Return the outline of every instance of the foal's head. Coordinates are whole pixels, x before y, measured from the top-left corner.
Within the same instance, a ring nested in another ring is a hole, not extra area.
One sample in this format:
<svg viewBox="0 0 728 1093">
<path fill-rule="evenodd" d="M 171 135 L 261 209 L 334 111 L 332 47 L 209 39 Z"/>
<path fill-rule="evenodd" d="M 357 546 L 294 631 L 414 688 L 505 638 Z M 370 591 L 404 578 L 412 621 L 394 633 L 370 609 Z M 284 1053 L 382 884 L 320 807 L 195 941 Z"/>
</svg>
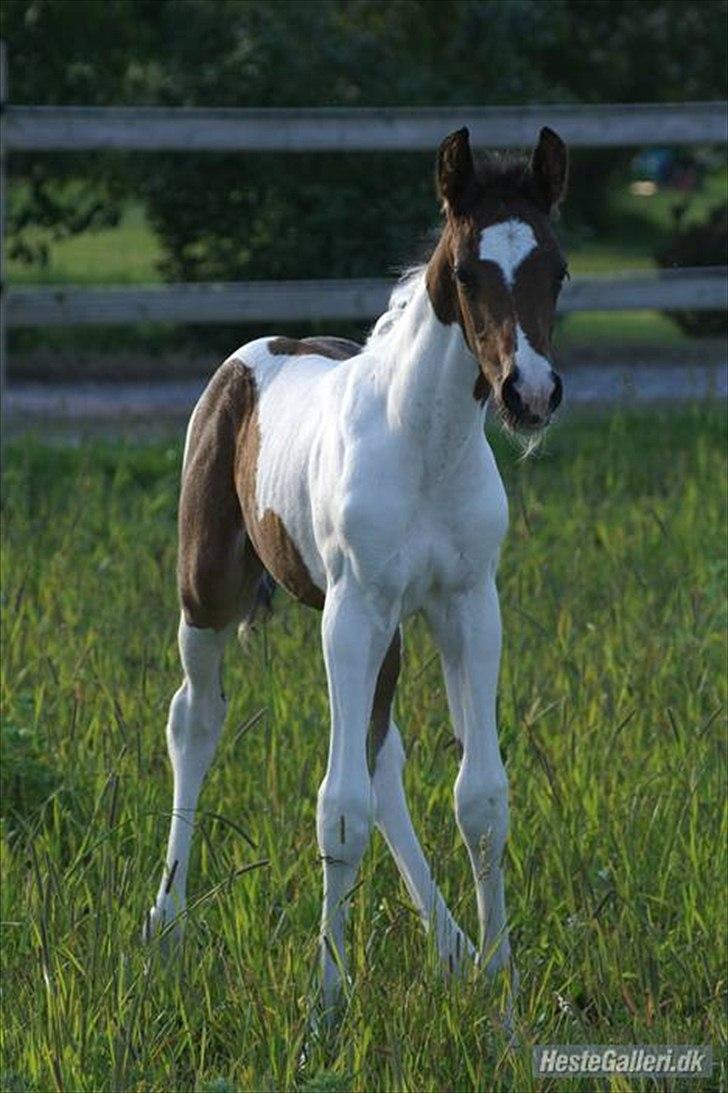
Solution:
<svg viewBox="0 0 728 1093">
<path fill-rule="evenodd" d="M 428 288 L 437 316 L 446 322 L 458 321 L 481 370 L 473 391 L 480 400 L 491 394 L 507 425 L 524 430 L 544 428 L 561 399 L 562 384 L 551 363 L 551 340 L 558 294 L 568 269 L 549 220 L 565 194 L 567 172 L 567 151 L 559 136 L 545 127 L 530 160 L 494 159 L 475 169 L 466 128 L 449 135 L 438 150 L 438 186 L 446 216 L 446 227 L 428 271 Z"/>
</svg>

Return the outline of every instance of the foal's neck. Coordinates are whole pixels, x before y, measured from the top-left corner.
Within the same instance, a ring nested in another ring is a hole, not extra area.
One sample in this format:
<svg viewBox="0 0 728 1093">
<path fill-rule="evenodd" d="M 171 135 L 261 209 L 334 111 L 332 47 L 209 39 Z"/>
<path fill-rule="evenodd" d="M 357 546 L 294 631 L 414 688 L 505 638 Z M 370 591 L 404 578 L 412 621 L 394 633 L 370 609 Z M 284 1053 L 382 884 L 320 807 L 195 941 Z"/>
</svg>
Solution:
<svg viewBox="0 0 728 1093">
<path fill-rule="evenodd" d="M 457 463 L 469 441 L 483 428 L 484 410 L 481 401 L 474 396 L 474 388 L 480 370 L 468 348 L 449 293 L 455 293 L 451 271 L 446 268 L 438 248 L 398 322 L 386 346 L 389 368 L 388 414 L 391 425 L 410 434 L 422 448 L 430 472 L 438 476 Z"/>
</svg>

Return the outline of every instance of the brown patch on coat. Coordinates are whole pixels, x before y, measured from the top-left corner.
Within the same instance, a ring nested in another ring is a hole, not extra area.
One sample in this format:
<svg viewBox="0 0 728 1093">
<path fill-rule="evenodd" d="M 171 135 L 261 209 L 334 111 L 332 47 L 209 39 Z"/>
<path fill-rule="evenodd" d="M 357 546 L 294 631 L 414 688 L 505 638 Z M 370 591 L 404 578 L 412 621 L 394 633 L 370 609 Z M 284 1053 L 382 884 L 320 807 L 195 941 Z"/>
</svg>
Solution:
<svg viewBox="0 0 728 1093">
<path fill-rule="evenodd" d="M 233 469 L 235 486 L 247 533 L 259 557 L 270 574 L 294 597 L 309 606 L 321 609 L 324 603 L 324 593 L 313 581 L 298 548 L 279 514 L 269 509 L 259 516 L 256 498 L 257 469 L 260 446 L 260 431 L 256 398 L 240 421 Z M 255 386 L 252 372 L 241 364 L 241 368 L 249 374 L 254 390 Z"/>
<path fill-rule="evenodd" d="M 269 572 L 294 598 L 307 605 L 320 610 L 324 607 L 325 594 L 313 581 L 296 545 L 278 514 L 268 508 L 261 517 L 250 524 L 246 521 L 251 537 Z"/>
<path fill-rule="evenodd" d="M 544 357 L 550 358 L 555 305 L 562 279 L 560 273 L 566 267 L 558 251 L 544 250 L 540 247 L 523 261 L 517 273 L 513 289 L 515 304 L 521 327 L 531 347 Z M 544 293 L 544 283 L 551 288 L 551 294 Z"/>
<path fill-rule="evenodd" d="M 457 321 L 463 327 L 463 319 L 459 303 L 450 254 L 450 242 L 448 229 L 445 230 L 427 266 L 425 273 L 426 288 L 434 312 L 439 321 L 445 325 L 451 325 Z"/>
<path fill-rule="evenodd" d="M 452 241 L 447 227 L 425 271 L 425 280 L 427 292 L 434 312 L 438 320 L 445 325 L 451 325 L 456 322 L 460 325 L 468 348 L 477 357 L 474 347 L 475 330 L 470 329 L 460 303 L 450 251 Z M 490 384 L 479 366 L 474 384 L 473 395 L 477 401 L 484 402 L 490 393 Z"/>
<path fill-rule="evenodd" d="M 282 336 L 275 338 L 268 342 L 268 351 L 274 355 L 288 355 L 293 356 L 316 355 L 335 360 L 345 360 L 357 355 L 362 351 L 362 346 L 350 340 L 333 336 L 312 337 L 301 339 L 296 339 Z"/>
<path fill-rule="evenodd" d="M 186 623 L 193 627 L 221 629 L 240 618 L 251 608 L 263 568 L 246 534 L 240 505 L 232 475 L 240 423 L 250 411 L 255 401 L 255 386 L 251 374 L 232 358 L 218 369 L 202 396 L 190 425 L 186 462 L 183 468 L 178 518 L 179 543 L 177 571 L 179 596 Z"/>
<path fill-rule="evenodd" d="M 473 388 L 473 396 L 476 401 L 483 403 L 488 397 L 490 393 L 490 385 L 483 372 L 479 371 L 478 375 Z"/>
<path fill-rule="evenodd" d="M 385 740 L 390 725 L 391 709 L 401 664 L 401 632 L 398 628 L 386 653 L 378 674 L 373 703 L 368 742 L 368 757 L 370 773 L 373 773 L 377 756 Z"/>
</svg>

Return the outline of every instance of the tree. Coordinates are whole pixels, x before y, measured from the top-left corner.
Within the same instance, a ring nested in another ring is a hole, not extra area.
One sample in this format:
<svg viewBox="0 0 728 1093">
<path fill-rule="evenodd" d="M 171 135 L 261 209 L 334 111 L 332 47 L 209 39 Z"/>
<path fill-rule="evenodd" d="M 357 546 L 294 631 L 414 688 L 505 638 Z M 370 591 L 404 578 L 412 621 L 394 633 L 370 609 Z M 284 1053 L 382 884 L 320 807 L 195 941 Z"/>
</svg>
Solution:
<svg viewBox="0 0 728 1093">
<path fill-rule="evenodd" d="M 726 0 L 531 0 L 233 0 L 4 0 L 0 28 L 9 42 L 13 101 L 241 106 L 477 104 L 560 101 L 648 101 L 722 96 L 726 66 Z M 10 232 L 15 248 L 24 248 L 28 225 L 37 221 L 62 234 L 113 221 L 125 195 L 142 196 L 164 247 L 163 271 L 169 279 L 341 276 L 385 273 L 408 256 L 412 242 L 435 220 L 430 157 L 395 153 L 384 155 L 217 155 L 12 157 L 27 184 L 11 207 Z M 573 181 L 571 206 L 596 223 L 613 165 L 621 161 L 610 152 L 584 154 Z"/>
<path fill-rule="evenodd" d="M 69 104 L 108 105 L 132 101 L 150 77 L 140 77 L 145 58 L 153 57 L 155 36 L 150 25 L 155 5 L 147 0 L 108 0 L 104 5 L 91 0 L 5 0 L 0 7 L 0 33 L 8 44 L 12 102 L 45 105 Z M 130 192 L 131 183 L 126 174 L 123 157 L 104 155 L 13 155 L 11 162 L 12 177 L 22 179 L 23 185 L 11 189 L 8 230 L 10 252 L 31 262 L 43 261 L 45 248 L 28 229 L 42 227 L 53 239 L 116 223 L 124 197 Z"/>
</svg>

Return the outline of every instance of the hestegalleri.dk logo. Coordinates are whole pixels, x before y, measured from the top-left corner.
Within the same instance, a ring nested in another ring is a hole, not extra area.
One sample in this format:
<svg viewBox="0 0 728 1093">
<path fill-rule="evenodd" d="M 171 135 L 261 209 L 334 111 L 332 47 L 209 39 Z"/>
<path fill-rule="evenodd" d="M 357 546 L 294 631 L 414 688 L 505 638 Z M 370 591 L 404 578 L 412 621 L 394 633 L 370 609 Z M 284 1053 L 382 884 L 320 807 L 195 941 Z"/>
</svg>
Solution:
<svg viewBox="0 0 728 1093">
<path fill-rule="evenodd" d="M 620 1073 L 624 1074 L 673 1075 L 685 1078 L 705 1078 L 711 1075 L 713 1062 L 711 1045 L 557 1045 L 535 1045 L 533 1052 L 533 1072 L 536 1077 L 563 1074 L 588 1074 L 594 1076 L 607 1076 Z"/>
</svg>

